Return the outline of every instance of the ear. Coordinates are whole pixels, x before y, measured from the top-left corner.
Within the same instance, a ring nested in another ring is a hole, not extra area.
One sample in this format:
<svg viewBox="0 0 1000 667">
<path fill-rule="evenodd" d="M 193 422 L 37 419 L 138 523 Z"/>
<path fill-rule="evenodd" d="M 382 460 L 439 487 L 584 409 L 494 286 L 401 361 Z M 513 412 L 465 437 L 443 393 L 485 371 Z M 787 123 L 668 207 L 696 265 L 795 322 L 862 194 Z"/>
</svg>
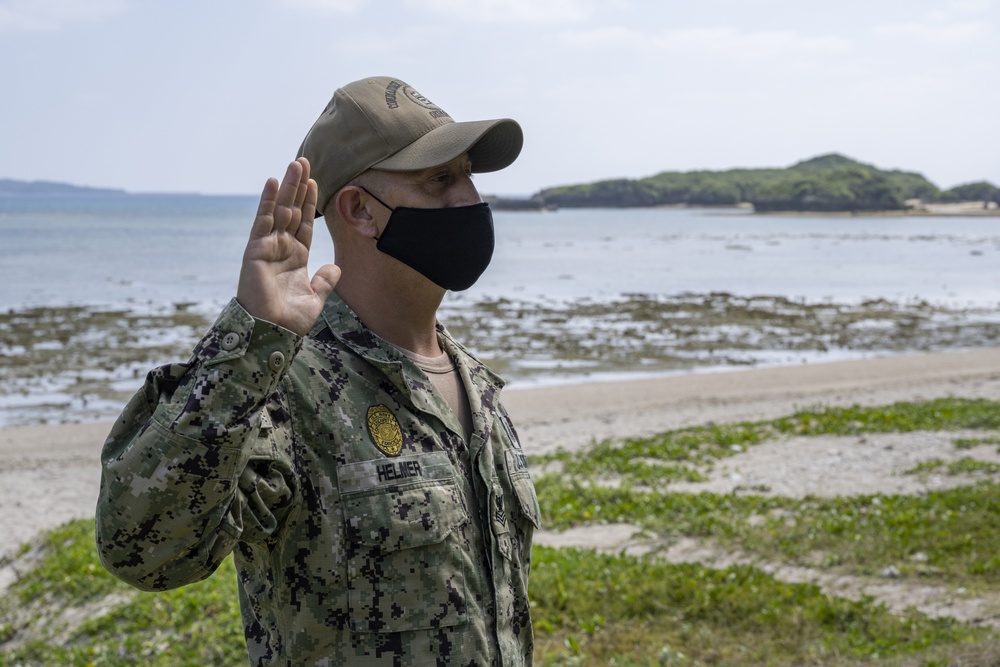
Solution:
<svg viewBox="0 0 1000 667">
<path fill-rule="evenodd" d="M 340 189 L 335 196 L 335 207 L 340 218 L 351 229 L 361 235 L 373 238 L 379 235 L 378 224 L 373 214 L 375 203 L 372 197 L 362 189 L 356 186 L 347 185 Z"/>
</svg>

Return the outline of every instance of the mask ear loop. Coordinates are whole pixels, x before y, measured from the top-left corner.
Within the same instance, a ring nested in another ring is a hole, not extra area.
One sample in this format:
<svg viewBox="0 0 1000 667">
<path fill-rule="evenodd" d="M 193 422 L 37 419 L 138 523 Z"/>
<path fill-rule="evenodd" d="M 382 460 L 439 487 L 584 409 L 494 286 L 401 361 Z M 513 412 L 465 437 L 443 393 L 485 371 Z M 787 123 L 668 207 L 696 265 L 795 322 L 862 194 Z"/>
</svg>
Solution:
<svg viewBox="0 0 1000 667">
<path fill-rule="evenodd" d="M 368 190 L 364 186 L 358 185 L 358 187 L 363 190 L 392 213 L 395 210 L 389 206 L 383 201 L 378 197 Z"/>
<path fill-rule="evenodd" d="M 378 197 L 368 190 L 362 185 L 356 185 L 368 194 L 384 207 L 392 213 L 394 209 L 388 205 Z M 373 237 L 376 241 L 380 240 L 380 234 Z"/>
</svg>

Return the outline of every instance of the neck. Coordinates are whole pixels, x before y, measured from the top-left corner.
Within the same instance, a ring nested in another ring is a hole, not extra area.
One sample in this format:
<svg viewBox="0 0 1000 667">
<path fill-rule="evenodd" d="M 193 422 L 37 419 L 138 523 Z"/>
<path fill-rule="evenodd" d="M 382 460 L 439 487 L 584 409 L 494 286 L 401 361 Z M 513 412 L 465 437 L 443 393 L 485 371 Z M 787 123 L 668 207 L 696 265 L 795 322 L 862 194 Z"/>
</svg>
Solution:
<svg viewBox="0 0 1000 667">
<path fill-rule="evenodd" d="M 414 285 L 412 280 L 408 282 L 386 281 L 370 275 L 366 281 L 359 273 L 350 274 L 345 268 L 335 290 L 340 297 L 354 312 L 365 325 L 377 335 L 392 344 L 424 356 L 433 357 L 438 356 L 443 352 L 438 340 L 436 328 L 436 313 L 445 292 L 439 288 L 431 290 L 424 285 Z"/>
</svg>

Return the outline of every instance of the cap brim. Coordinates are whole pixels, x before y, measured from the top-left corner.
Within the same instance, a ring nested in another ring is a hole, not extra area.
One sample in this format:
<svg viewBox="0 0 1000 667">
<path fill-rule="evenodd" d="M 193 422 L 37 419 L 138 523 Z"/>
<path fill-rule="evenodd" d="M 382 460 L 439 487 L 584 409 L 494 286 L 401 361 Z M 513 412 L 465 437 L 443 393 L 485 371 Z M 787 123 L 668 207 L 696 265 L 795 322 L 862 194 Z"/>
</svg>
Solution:
<svg viewBox="0 0 1000 667">
<path fill-rule="evenodd" d="M 373 170 L 412 171 L 434 167 L 444 164 L 465 153 L 469 153 L 472 164 L 472 171 L 478 173 L 497 171 L 511 165 L 518 156 L 523 146 L 523 133 L 519 124 L 511 119 L 490 120 L 447 123 L 436 128 L 396 153 L 372 166 Z"/>
</svg>

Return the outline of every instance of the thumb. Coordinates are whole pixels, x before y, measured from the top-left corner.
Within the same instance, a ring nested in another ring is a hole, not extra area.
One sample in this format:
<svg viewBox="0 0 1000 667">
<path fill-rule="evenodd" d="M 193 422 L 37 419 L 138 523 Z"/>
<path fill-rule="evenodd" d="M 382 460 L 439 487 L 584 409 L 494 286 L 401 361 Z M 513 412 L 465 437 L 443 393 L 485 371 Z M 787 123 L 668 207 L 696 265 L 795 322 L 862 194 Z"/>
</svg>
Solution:
<svg viewBox="0 0 1000 667">
<path fill-rule="evenodd" d="M 334 289 L 340 278 L 341 274 L 341 269 L 334 264 L 327 264 L 319 268 L 311 280 L 310 285 L 315 294 L 324 301 Z"/>
</svg>

